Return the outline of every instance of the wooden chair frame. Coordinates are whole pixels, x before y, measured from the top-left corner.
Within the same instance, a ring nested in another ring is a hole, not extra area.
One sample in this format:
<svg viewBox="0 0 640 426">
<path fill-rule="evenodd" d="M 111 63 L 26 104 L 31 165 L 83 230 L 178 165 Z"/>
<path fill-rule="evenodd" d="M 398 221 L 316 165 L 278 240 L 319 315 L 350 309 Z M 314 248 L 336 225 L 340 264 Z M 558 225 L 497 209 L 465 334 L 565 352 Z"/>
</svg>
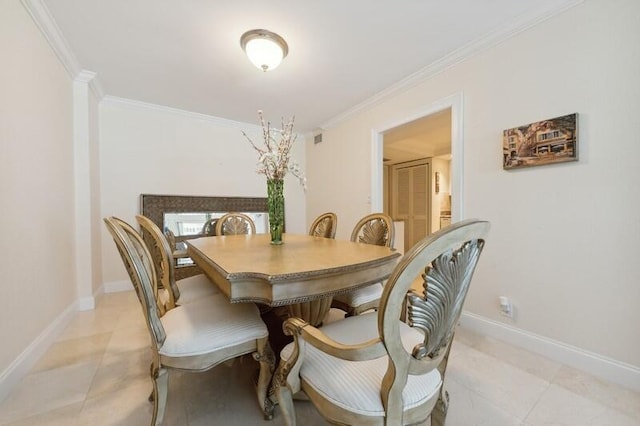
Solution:
<svg viewBox="0 0 640 426">
<path fill-rule="evenodd" d="M 337 215 L 331 212 L 327 212 L 320 215 L 314 220 L 310 227 L 309 235 L 332 239 L 336 237 L 335 236 L 337 228 Z"/>
<path fill-rule="evenodd" d="M 154 405 L 151 425 L 162 425 L 167 396 L 168 369 L 188 370 L 196 372 L 208 370 L 225 361 L 250 353 L 261 364 L 256 389 L 259 404 L 266 418 L 272 418 L 273 406 L 267 392 L 272 375 L 275 358 L 266 337 L 196 355 L 174 356 L 163 355 L 160 351 L 167 336 L 161 320 L 165 312 L 157 297 L 157 279 L 150 254 L 144 242 L 135 229 L 122 220 L 113 217 L 103 219 L 113 238 L 143 309 L 151 339 L 152 361 L 150 372 L 153 383 L 153 398 Z M 211 309 L 216 309 L 213 303 Z"/>
<path fill-rule="evenodd" d="M 160 229 L 149 219 L 141 215 L 137 215 L 136 219 L 142 230 L 143 234 L 143 238 L 151 255 L 155 269 L 156 277 L 159 283 L 158 287 L 161 287 L 168 290 L 169 299 L 166 304 L 166 309 L 172 309 L 177 305 L 180 295 L 180 291 L 176 283 L 175 276 L 175 261 L 173 257 L 173 251 L 167 238 L 162 235 Z M 119 225 L 123 226 L 121 220 Z"/>
<path fill-rule="evenodd" d="M 256 231 L 255 224 L 251 218 L 245 214 L 237 212 L 231 212 L 224 215 L 217 221 L 215 229 L 215 234 L 219 236 L 221 235 L 244 234 L 250 233 L 255 235 Z"/>
<path fill-rule="evenodd" d="M 274 377 L 275 391 L 287 425 L 296 425 L 292 395 L 302 390 L 325 418 L 336 424 L 369 425 L 403 425 L 424 422 L 430 415 L 432 426 L 444 426 L 449 399 L 446 390 L 440 385 L 437 402 L 430 400 L 409 410 L 404 411 L 403 392 L 409 375 L 423 375 L 437 368 L 443 382 L 453 336 L 472 277 L 490 227 L 488 221 L 468 220 L 460 222 L 427 237 L 406 253 L 394 270 L 385 287 L 377 314 L 369 314 L 368 319 L 377 320 L 378 338 L 357 344 L 344 344 L 334 341 L 318 329 L 297 318 L 288 319 L 283 326 L 285 333 L 294 337 L 292 354 L 279 367 Z M 380 392 L 384 412 L 382 417 L 366 416 L 348 410 L 335 401 L 328 400 L 314 390 L 299 374 L 304 361 L 308 344 L 331 356 L 350 361 L 365 361 L 387 356 L 388 360 Z M 407 351 L 401 339 L 400 329 L 401 321 L 420 330 L 425 339 L 417 343 L 411 352 Z M 420 274 L 423 278 L 423 294 L 409 292 L 412 284 Z M 357 318 L 346 318 L 345 323 Z"/>
<path fill-rule="evenodd" d="M 395 236 L 395 229 L 392 218 L 389 215 L 381 213 L 374 213 L 366 216 L 359 220 L 355 226 L 350 237 L 351 241 L 384 246 L 389 247 L 393 247 Z M 380 300 L 376 299 L 359 305 L 352 305 L 334 297 L 332 303 L 332 307 L 340 309 L 346 312 L 348 316 L 358 315 L 368 310 L 373 309 L 378 307 Z M 353 290 L 357 292 L 360 290 Z"/>
<path fill-rule="evenodd" d="M 168 297 L 165 303 L 167 309 L 171 309 L 180 304 L 188 303 L 218 292 L 218 287 L 203 274 L 196 274 L 178 281 L 176 278 L 176 270 L 175 253 L 171 248 L 171 244 L 154 222 L 142 215 L 137 215 L 136 219 L 142 230 L 144 240 L 152 256 L 154 265 L 159 282 L 159 286 L 167 290 Z"/>
</svg>

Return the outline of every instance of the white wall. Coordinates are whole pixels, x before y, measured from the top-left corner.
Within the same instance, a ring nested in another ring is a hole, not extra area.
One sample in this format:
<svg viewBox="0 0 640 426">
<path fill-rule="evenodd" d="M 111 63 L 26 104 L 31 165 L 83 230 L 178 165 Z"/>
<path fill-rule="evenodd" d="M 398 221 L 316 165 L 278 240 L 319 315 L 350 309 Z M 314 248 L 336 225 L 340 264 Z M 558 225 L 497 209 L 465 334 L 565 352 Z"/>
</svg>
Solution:
<svg viewBox="0 0 640 426">
<path fill-rule="evenodd" d="M 640 368 L 640 343 L 637 328 L 640 323 L 640 263 L 637 243 L 640 239 L 640 200 L 638 159 L 640 155 L 640 56 L 638 52 L 640 4 L 637 0 L 587 1 L 433 76 L 405 92 L 388 99 L 324 131 L 322 144 L 307 143 L 309 185 L 307 211 L 309 219 L 321 211 L 331 210 L 337 213 L 340 221 L 337 238 L 348 238 L 349 225 L 369 211 L 372 130 L 412 115 L 453 94 L 463 93 L 464 153 L 464 216 L 491 220 L 492 229 L 465 307 L 472 314 L 631 365 Z M 501 131 L 508 128 L 574 112 L 579 113 L 579 162 L 506 172 L 501 167 Z M 513 323 L 498 314 L 498 295 L 511 296 L 517 312 Z"/>
<path fill-rule="evenodd" d="M 100 135 L 101 211 L 103 217 L 114 215 L 135 224 L 135 215 L 139 213 L 139 197 L 141 193 L 183 195 L 266 197 L 266 178 L 256 173 L 258 156 L 240 130 L 245 130 L 258 145 L 262 142 L 255 124 L 239 123 L 121 99 L 107 98 L 100 104 Z M 285 181 L 286 225 L 287 233 L 306 233 L 305 193 L 294 177 L 289 174 Z M 104 284 L 129 280 L 112 240 L 103 228 L 102 248 Z M 305 168 L 304 159 L 305 142 L 301 135 L 294 146 L 293 157 Z M 265 110 L 265 118 L 275 123 L 280 123 L 280 117 L 270 117 Z"/>
<path fill-rule="evenodd" d="M 73 85 L 73 93 L 74 115 L 73 121 L 74 131 L 74 149 L 75 219 L 76 233 L 75 244 L 75 254 L 77 293 L 79 304 L 79 309 L 86 310 L 95 308 L 95 296 L 100 294 L 101 278 L 100 240 L 101 230 L 101 224 L 99 206 L 99 161 L 98 152 L 99 148 L 98 133 L 98 100 L 94 92 L 95 87 L 91 83 L 95 77 L 95 73 L 83 71 L 75 79 Z"/>
<path fill-rule="evenodd" d="M 67 73 L 19 1 L 2 1 L 0 5 L 0 140 L 0 197 L 2 204 L 3 235 L 0 241 L 0 290 L 4 298 L 0 315 L 0 384 L 11 374 L 19 357 L 61 313 L 74 304 L 76 296 L 74 253 L 74 193 L 72 81 Z M 0 387 L 0 400 L 4 390 Z"/>
<path fill-rule="evenodd" d="M 89 108 L 88 116 L 89 122 L 89 134 L 90 192 L 90 196 L 88 202 L 90 206 L 91 238 L 90 244 L 92 248 L 91 253 L 91 284 L 92 294 L 99 294 L 102 284 L 102 260 L 101 241 L 102 229 L 104 225 L 101 219 L 100 171 L 99 146 L 99 102 L 92 90 L 89 94 L 88 104 Z"/>
</svg>

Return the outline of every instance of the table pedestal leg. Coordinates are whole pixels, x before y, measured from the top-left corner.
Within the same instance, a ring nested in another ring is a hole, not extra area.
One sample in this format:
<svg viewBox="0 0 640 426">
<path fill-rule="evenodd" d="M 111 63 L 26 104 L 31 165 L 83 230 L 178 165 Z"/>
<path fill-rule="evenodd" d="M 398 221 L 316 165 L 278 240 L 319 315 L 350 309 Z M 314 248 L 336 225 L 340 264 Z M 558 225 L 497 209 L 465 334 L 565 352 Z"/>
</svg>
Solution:
<svg viewBox="0 0 640 426">
<path fill-rule="evenodd" d="M 332 297 L 330 296 L 319 299 L 288 305 L 289 316 L 297 317 L 302 319 L 315 327 L 320 326 L 331 307 Z"/>
</svg>

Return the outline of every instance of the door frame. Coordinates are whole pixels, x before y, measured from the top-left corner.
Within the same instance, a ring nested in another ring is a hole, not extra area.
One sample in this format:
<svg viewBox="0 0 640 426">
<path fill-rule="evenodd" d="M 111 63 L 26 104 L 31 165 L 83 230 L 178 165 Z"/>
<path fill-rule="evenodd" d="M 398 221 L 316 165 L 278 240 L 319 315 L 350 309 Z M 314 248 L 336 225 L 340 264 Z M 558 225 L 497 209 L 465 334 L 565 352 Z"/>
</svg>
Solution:
<svg viewBox="0 0 640 426">
<path fill-rule="evenodd" d="M 459 221 L 464 218 L 463 191 L 464 142 L 463 127 L 463 93 L 459 92 L 430 104 L 419 110 L 400 119 L 372 129 L 371 170 L 371 212 L 381 212 L 383 207 L 383 134 L 392 129 L 429 115 L 451 108 L 451 187 L 452 221 Z"/>
</svg>

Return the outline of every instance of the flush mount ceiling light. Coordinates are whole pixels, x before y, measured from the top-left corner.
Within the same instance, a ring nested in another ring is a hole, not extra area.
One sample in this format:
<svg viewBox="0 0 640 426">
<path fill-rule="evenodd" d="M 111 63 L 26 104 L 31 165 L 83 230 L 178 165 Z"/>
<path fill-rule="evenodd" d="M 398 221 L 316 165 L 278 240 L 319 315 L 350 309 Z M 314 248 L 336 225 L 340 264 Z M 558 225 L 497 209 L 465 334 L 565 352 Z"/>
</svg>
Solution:
<svg viewBox="0 0 640 426">
<path fill-rule="evenodd" d="M 240 42 L 243 49 L 252 63 L 257 67 L 265 72 L 273 69 L 277 67 L 288 52 L 288 46 L 285 40 L 279 35 L 264 29 L 258 29 L 245 32 L 241 37 Z"/>
</svg>

